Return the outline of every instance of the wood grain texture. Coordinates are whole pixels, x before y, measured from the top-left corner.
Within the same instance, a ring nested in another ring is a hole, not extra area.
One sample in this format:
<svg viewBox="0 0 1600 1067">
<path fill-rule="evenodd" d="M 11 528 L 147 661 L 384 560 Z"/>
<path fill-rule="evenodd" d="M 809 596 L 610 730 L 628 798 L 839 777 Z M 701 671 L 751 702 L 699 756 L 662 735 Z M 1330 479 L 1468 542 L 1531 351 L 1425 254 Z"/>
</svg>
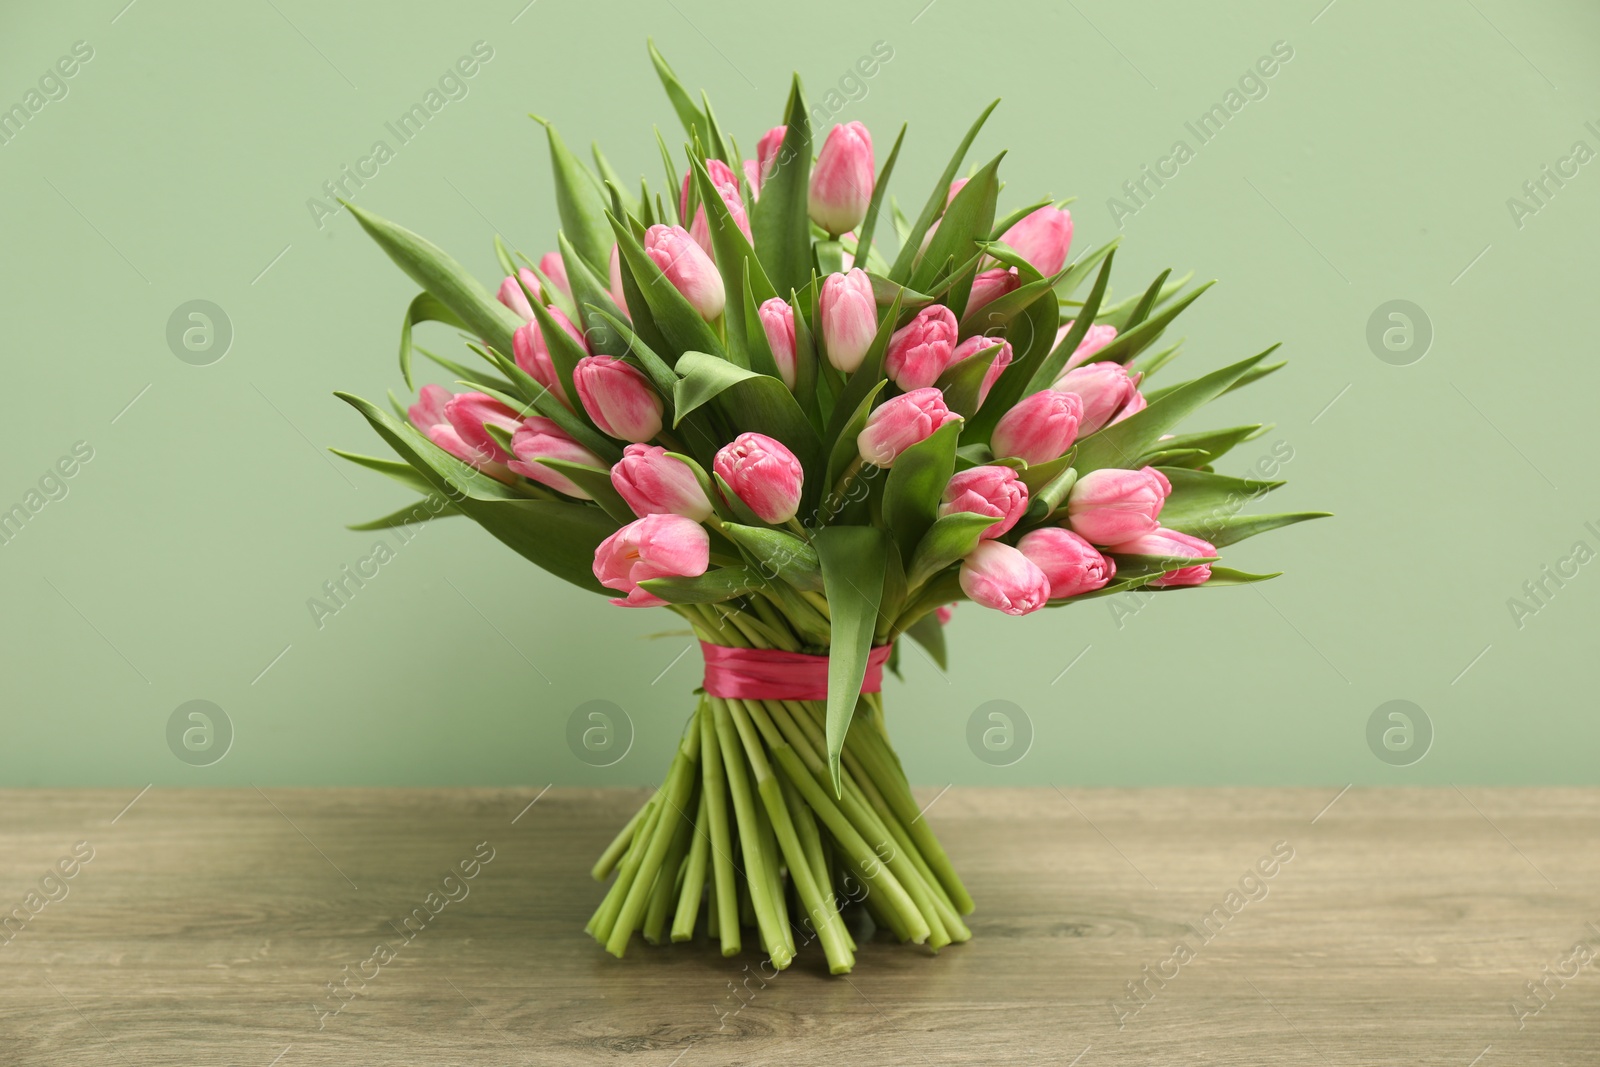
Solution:
<svg viewBox="0 0 1600 1067">
<path fill-rule="evenodd" d="M 708 941 L 655 949 L 638 942 L 617 962 L 581 932 L 602 891 L 586 871 L 642 792 L 552 788 L 528 808 L 537 790 L 153 790 L 123 812 L 135 790 L 0 791 L 0 917 L 24 903 L 53 865 L 86 840 L 95 854 L 0 950 L 0 1063 L 17 1067 L 119 1064 L 361 1065 L 508 1064 L 1078 1064 L 1539 1065 L 1600 1063 L 1600 965 L 1569 964 L 1576 942 L 1600 948 L 1600 790 L 1374 789 L 1334 789 L 948 790 L 928 813 L 977 900 L 973 941 L 938 953 L 887 942 L 863 943 L 853 975 L 829 979 L 817 946 L 804 948 L 792 969 L 767 981 L 757 952 L 725 961 Z M 433 916 L 424 902 L 485 841 L 494 857 Z M 1574 977 L 1546 980 L 1543 1010 L 1517 1019 L 1513 1001 L 1535 1005 L 1524 984 L 1563 970 Z M 337 1015 L 327 986 L 362 971 L 371 976 Z M 1273 877 L 1239 882 L 1278 847 Z M 383 965 L 365 964 L 381 941 L 395 954 Z M 1161 971 L 1137 1001 L 1126 986 Z"/>
</svg>

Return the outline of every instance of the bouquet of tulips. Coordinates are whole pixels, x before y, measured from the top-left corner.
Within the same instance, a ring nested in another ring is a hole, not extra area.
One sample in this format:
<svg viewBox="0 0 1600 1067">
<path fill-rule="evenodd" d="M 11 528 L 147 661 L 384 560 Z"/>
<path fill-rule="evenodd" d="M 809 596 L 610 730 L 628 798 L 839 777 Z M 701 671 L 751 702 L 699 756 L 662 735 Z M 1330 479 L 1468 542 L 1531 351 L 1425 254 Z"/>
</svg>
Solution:
<svg viewBox="0 0 1600 1067">
<path fill-rule="evenodd" d="M 346 204 L 370 235 L 423 289 L 406 311 L 400 347 L 401 374 L 412 387 L 413 326 L 433 320 L 464 330 L 479 366 L 415 348 L 457 379 L 461 392 L 430 385 L 396 414 L 344 393 L 402 460 L 339 453 L 422 491 L 424 500 L 362 529 L 464 514 L 536 565 L 627 607 L 665 606 L 688 622 L 705 651 L 705 684 L 661 785 L 598 859 L 596 879 L 617 875 L 587 929 L 619 957 L 637 930 L 651 943 L 692 939 L 699 921 L 731 956 L 751 926 L 775 968 L 815 939 L 834 974 L 851 970 L 862 914 L 900 939 L 937 947 L 967 939 L 972 901 L 917 805 L 889 741 L 880 693 L 882 667 L 897 668 L 900 637 L 917 642 L 943 667 L 949 606 L 963 599 L 1015 616 L 1126 590 L 1229 586 L 1269 578 L 1217 566 L 1220 548 L 1313 514 L 1242 515 L 1243 506 L 1279 484 L 1217 474 L 1211 464 L 1262 426 L 1173 434 L 1176 424 L 1208 401 L 1277 369 L 1264 352 L 1181 384 L 1147 387 L 1180 347 L 1158 343 L 1170 322 L 1204 290 L 1162 276 L 1128 300 L 1107 299 L 1115 240 L 1071 260 L 1072 215 L 1048 198 L 1000 214 L 999 157 L 956 177 L 992 105 L 968 131 L 914 219 L 886 195 L 905 128 L 878 169 L 872 136 L 857 122 L 815 130 L 797 77 L 784 116 L 745 159 L 702 96 L 697 104 L 652 45 L 650 54 L 688 138 L 676 160 L 658 134 L 666 185 L 629 187 L 596 148 L 591 170 L 546 122 L 561 227 L 557 250 L 535 262 L 495 243 L 506 276 L 495 298 L 444 252 L 400 227 Z"/>
</svg>

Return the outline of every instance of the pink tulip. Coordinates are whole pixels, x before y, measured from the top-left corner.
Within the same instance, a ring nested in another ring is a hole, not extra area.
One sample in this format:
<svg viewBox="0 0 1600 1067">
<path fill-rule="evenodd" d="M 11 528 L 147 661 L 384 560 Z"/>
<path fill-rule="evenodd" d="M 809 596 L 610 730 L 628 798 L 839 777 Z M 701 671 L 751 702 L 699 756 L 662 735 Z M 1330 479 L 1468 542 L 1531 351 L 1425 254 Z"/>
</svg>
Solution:
<svg viewBox="0 0 1600 1067">
<path fill-rule="evenodd" d="M 1021 284 L 1018 269 L 1014 268 L 999 268 L 983 271 L 976 275 L 966 309 L 969 314 L 998 298 L 1019 288 Z"/>
<path fill-rule="evenodd" d="M 761 180 L 759 165 L 756 160 L 745 159 L 741 163 L 741 168 L 750 192 L 752 202 L 759 201 L 759 191 Z"/>
<path fill-rule="evenodd" d="M 1095 545 L 1119 544 L 1156 531 L 1159 526 L 1158 517 L 1171 490 L 1170 482 L 1158 471 L 1150 466 L 1137 470 L 1108 468 L 1090 472 L 1077 480 L 1067 497 L 1067 514 L 1071 529 Z"/>
<path fill-rule="evenodd" d="M 793 391 L 796 384 L 796 348 L 794 315 L 791 305 L 777 296 L 762 303 L 758 312 L 767 341 L 780 376 L 786 387 Z"/>
<path fill-rule="evenodd" d="M 1041 568 L 1050 582 L 1052 600 L 1073 596 L 1103 588 L 1115 574 L 1115 562 L 1103 555 L 1080 536 L 1060 527 L 1046 527 L 1026 533 L 1017 543 L 1017 549 Z"/>
<path fill-rule="evenodd" d="M 610 436 L 633 442 L 648 441 L 662 429 L 663 403 L 643 373 L 622 359 L 604 355 L 583 357 L 574 368 L 573 379 L 582 405 L 597 427 Z"/>
<path fill-rule="evenodd" d="M 951 422 L 959 421 L 961 417 L 947 408 L 940 390 L 928 387 L 901 394 L 880 405 L 870 413 L 857 441 L 860 457 L 867 462 L 883 468 L 890 468 L 902 452 L 926 439 L 943 426 Z"/>
<path fill-rule="evenodd" d="M 748 241 L 753 241 L 750 223 L 735 175 L 723 161 L 712 159 L 706 161 L 707 172 L 735 224 Z M 714 255 L 706 210 L 703 204 L 698 205 L 689 229 L 691 235 L 699 246 L 710 256 Z M 684 175 L 680 203 L 680 216 L 687 215 L 692 171 Z"/>
<path fill-rule="evenodd" d="M 1113 547 L 1109 551 L 1120 554 L 1193 558 L 1218 556 L 1214 545 L 1199 538 L 1173 530 L 1162 528 Z M 1151 587 L 1160 588 L 1201 585 L 1211 578 L 1211 564 L 1198 564 L 1165 572 L 1160 578 L 1148 583 Z"/>
<path fill-rule="evenodd" d="M 985 540 L 960 564 L 959 581 L 963 592 L 975 602 L 1015 617 L 1043 608 L 1051 597 L 1051 583 L 1044 571 L 1015 548 L 998 541 Z"/>
<path fill-rule="evenodd" d="M 1079 428 L 1080 435 L 1087 436 L 1113 421 L 1120 412 L 1139 395 L 1137 387 L 1138 377 L 1129 373 L 1121 364 L 1109 361 L 1098 361 L 1069 371 L 1058 379 L 1050 388 L 1078 395 L 1083 405 L 1084 414 Z"/>
<path fill-rule="evenodd" d="M 999 345 L 999 351 L 994 353 L 989 367 L 979 387 L 978 406 L 982 406 L 994 385 L 1013 360 L 1013 350 L 1011 344 L 1002 338 L 992 336 L 976 335 L 962 342 L 953 350 L 950 362 L 952 367 L 961 362 Z"/>
<path fill-rule="evenodd" d="M 1034 211 L 1011 226 L 1001 237 L 1001 241 L 1015 250 L 1044 276 L 1049 277 L 1061 271 L 1065 264 L 1071 243 L 1073 228 L 1070 212 L 1064 208 L 1045 206 Z"/>
<path fill-rule="evenodd" d="M 1071 370 L 1086 363 L 1117 336 L 1117 328 L 1108 324 L 1092 324 L 1065 364 L 1064 370 Z M 1075 323 L 1070 320 L 1058 329 L 1055 344 L 1059 346 Z"/>
<path fill-rule="evenodd" d="M 1020 458 L 1030 465 L 1045 463 L 1063 456 L 1076 439 L 1082 414 L 1082 404 L 1077 395 L 1046 389 L 1024 398 L 999 419 L 991 436 L 991 448 L 995 456 Z"/>
<path fill-rule="evenodd" d="M 539 323 L 535 320 L 531 320 L 517 329 L 513 337 L 513 356 L 518 367 L 553 393 L 570 411 L 572 404 L 555 366 Z M 585 336 L 558 307 L 551 306 L 546 309 L 555 321 L 584 351 L 588 351 Z"/>
<path fill-rule="evenodd" d="M 1027 511 L 1029 500 L 1027 488 L 1012 467 L 984 464 L 956 473 L 951 479 L 943 493 L 939 516 L 963 512 L 991 516 L 998 520 L 980 535 L 984 539 L 996 538 L 1009 531 Z"/>
<path fill-rule="evenodd" d="M 1112 424 L 1118 423 L 1143 410 L 1147 407 L 1148 401 L 1142 393 L 1136 392 L 1112 420 Z M 1172 435 L 1163 435 L 1162 440 L 1170 439 Z"/>
<path fill-rule="evenodd" d="M 666 448 L 639 443 L 626 445 L 623 456 L 611 470 L 612 485 L 639 517 L 661 513 L 680 515 L 698 522 L 705 521 L 713 512 L 713 507 L 693 470 L 681 460 L 669 455 Z"/>
<path fill-rule="evenodd" d="M 758 433 L 746 432 L 718 451 L 714 459 L 714 471 L 742 502 L 764 522 L 776 525 L 789 521 L 798 511 L 803 481 L 803 470 L 799 461 L 790 450 L 779 441 Z"/>
<path fill-rule="evenodd" d="M 567 296 L 571 297 L 571 288 L 563 258 L 559 252 L 549 252 L 542 257 L 539 263 L 539 270 L 559 289 Z"/>
<path fill-rule="evenodd" d="M 447 407 L 453 395 L 442 387 L 430 384 L 420 389 L 418 401 L 407 410 L 412 423 L 435 445 L 456 458 L 502 481 L 511 482 L 511 473 L 505 465 L 495 460 L 489 451 L 474 448 L 465 442 L 448 418 Z"/>
<path fill-rule="evenodd" d="M 528 292 L 537 300 L 541 295 L 541 285 L 533 271 L 525 267 L 519 269 L 515 276 L 507 276 L 503 281 L 497 293 L 497 299 L 527 322 L 533 321 L 534 313 L 529 303 Z"/>
<path fill-rule="evenodd" d="M 884 364 L 886 375 L 902 389 L 908 391 L 927 387 L 934 384 L 950 363 L 958 333 L 958 323 L 949 308 L 941 304 L 933 304 L 924 308 L 904 327 L 894 332 L 887 347 Z"/>
<path fill-rule="evenodd" d="M 858 121 L 843 125 L 835 125 L 826 138 L 812 172 L 809 193 L 809 212 L 811 219 L 831 235 L 837 236 L 853 229 L 863 221 L 874 189 L 875 169 L 872 142 L 866 127 Z"/>
<path fill-rule="evenodd" d="M 724 312 L 726 297 L 723 280 L 712 261 L 705 252 L 682 227 L 657 224 L 649 227 L 645 234 L 644 249 L 666 278 L 707 321 L 715 320 Z"/>
<path fill-rule="evenodd" d="M 787 129 L 786 124 L 770 128 L 757 142 L 755 161 L 745 161 L 744 169 L 753 197 L 758 196 L 760 187 L 770 178 L 776 169 Z"/>
<path fill-rule="evenodd" d="M 485 454 L 495 462 L 504 463 L 514 458 L 491 436 L 485 426 L 493 425 L 511 435 L 522 425 L 519 416 L 505 404 L 482 392 L 463 392 L 449 399 L 443 409 L 445 417 L 464 443 L 476 452 Z"/>
<path fill-rule="evenodd" d="M 632 607 L 662 606 L 665 601 L 640 587 L 639 582 L 660 577 L 693 577 L 704 574 L 709 565 L 709 536 L 704 527 L 691 519 L 672 514 L 652 514 L 628 524 L 602 542 L 596 549 L 592 572 L 603 586 L 624 593 L 624 597 L 611 599 L 614 605 Z"/>
<path fill-rule="evenodd" d="M 708 175 L 714 186 L 731 183 L 737 185 L 737 178 L 725 162 L 717 159 L 707 159 L 705 163 Z M 691 186 L 693 182 L 693 169 L 685 172 L 681 185 L 679 209 L 680 218 L 687 217 Z"/>
<path fill-rule="evenodd" d="M 830 364 L 845 374 L 853 373 L 860 365 L 871 346 L 878 328 L 877 307 L 868 276 L 861 269 L 852 269 L 848 273 L 831 273 L 823 283 L 818 304 L 818 313 L 821 331 Z"/>
<path fill-rule="evenodd" d="M 511 438 L 512 450 L 517 458 L 508 464 L 510 469 L 538 483 L 579 499 L 592 499 L 590 495 L 564 474 L 543 464 L 544 460 L 564 461 L 604 470 L 604 461 L 568 436 L 553 420 L 539 416 L 532 416 L 523 420 Z"/>
<path fill-rule="evenodd" d="M 609 294 L 623 316 L 631 320 L 631 312 L 627 304 L 622 276 L 619 246 L 614 242 L 609 259 Z"/>
</svg>

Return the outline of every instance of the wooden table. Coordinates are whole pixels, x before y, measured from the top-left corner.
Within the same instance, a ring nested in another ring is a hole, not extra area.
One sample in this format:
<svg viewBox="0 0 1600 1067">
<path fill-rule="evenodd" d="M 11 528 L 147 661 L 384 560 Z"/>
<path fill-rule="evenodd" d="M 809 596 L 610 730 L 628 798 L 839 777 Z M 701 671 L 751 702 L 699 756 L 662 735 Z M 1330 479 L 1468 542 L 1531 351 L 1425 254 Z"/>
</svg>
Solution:
<svg viewBox="0 0 1600 1067">
<path fill-rule="evenodd" d="M 637 942 L 622 962 L 605 955 L 580 929 L 601 894 L 586 869 L 642 795 L 630 790 L 181 790 L 0 791 L 0 913 L 23 907 L 0 951 L 0 1062 L 6 1065 L 635 1064 L 663 1067 L 709 1064 L 1098 1064 L 1539 1065 L 1600 1063 L 1600 943 L 1600 790 L 1348 789 L 947 790 L 928 813 L 978 901 L 973 942 L 938 953 L 885 942 L 863 945 L 854 974 L 829 979 L 815 948 L 770 980 L 756 951 L 726 961 L 705 941 L 658 950 Z M 41 882 L 61 859 L 74 875 Z"/>
</svg>

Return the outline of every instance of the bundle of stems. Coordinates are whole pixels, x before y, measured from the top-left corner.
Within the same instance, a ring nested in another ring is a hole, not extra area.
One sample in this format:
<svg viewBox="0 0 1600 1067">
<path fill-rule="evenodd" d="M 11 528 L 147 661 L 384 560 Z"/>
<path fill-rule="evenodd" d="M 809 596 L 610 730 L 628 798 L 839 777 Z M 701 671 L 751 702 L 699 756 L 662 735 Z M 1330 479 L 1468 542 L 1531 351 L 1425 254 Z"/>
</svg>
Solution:
<svg viewBox="0 0 1600 1067">
<path fill-rule="evenodd" d="M 691 940 L 702 912 L 725 957 L 742 951 L 744 927 L 753 926 L 774 968 L 785 969 L 805 943 L 820 941 L 831 974 L 851 971 L 857 946 L 842 918 L 842 907 L 859 901 L 877 925 L 901 939 L 937 949 L 972 936 L 962 917 L 973 910 L 972 901 L 920 810 L 885 732 L 881 699 L 864 693 L 843 750 L 841 788 L 836 794 L 826 757 L 825 706 L 822 701 L 754 700 L 702 696 L 662 783 L 605 850 L 591 872 L 597 880 L 617 876 L 585 929 L 618 958 L 638 930 L 650 944 Z M 715 605 L 677 606 L 703 640 L 743 647 L 784 647 L 793 639 L 780 617 L 761 622 Z"/>
</svg>

